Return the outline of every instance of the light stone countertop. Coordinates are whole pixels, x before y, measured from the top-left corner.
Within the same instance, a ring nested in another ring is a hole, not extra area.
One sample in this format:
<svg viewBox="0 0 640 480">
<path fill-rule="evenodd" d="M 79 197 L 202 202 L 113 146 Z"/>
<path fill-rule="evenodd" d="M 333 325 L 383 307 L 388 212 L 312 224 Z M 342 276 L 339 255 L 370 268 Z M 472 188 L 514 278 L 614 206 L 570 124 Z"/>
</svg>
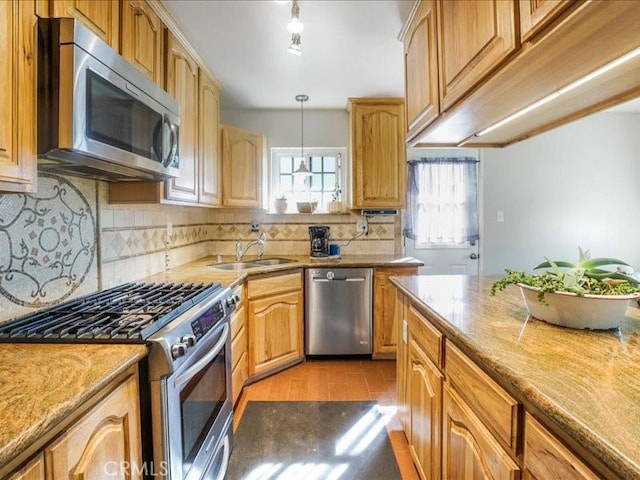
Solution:
<svg viewBox="0 0 640 480">
<path fill-rule="evenodd" d="M 441 276 L 392 277 L 391 281 L 410 297 L 446 336 L 481 364 L 490 375 L 529 409 L 543 417 L 549 427 L 567 440 L 585 448 L 622 478 L 640 478 L 640 309 L 629 307 L 626 320 L 618 330 L 600 331 L 575 330 L 552 325 L 528 316 L 518 289 L 512 286 L 492 298 L 489 293 L 491 285 L 498 277 Z"/>
<path fill-rule="evenodd" d="M 51 431 L 115 378 L 147 355 L 147 347 L 143 345 L 51 344 L 0 344 L 0 477 L 2 477 L 3 467 L 15 457 L 26 452 L 31 456 L 34 443 Z"/>
<path fill-rule="evenodd" d="M 308 256 L 283 255 L 275 257 L 265 255 L 264 259 L 273 258 L 286 258 L 296 261 L 291 263 L 238 270 L 222 270 L 214 268 L 210 265 L 218 263 L 216 256 L 206 257 L 174 268 L 169 272 L 163 272 L 146 277 L 141 281 L 150 282 L 201 282 L 205 283 L 218 282 L 226 286 L 233 287 L 244 280 L 247 276 L 284 271 L 297 268 L 320 267 L 419 267 L 424 263 L 414 258 L 390 255 L 348 255 L 339 259 L 325 258 L 312 259 Z M 225 263 L 235 261 L 235 257 L 226 256 L 221 260 Z M 256 260 L 256 256 L 246 256 L 242 262 L 250 262 Z"/>
</svg>

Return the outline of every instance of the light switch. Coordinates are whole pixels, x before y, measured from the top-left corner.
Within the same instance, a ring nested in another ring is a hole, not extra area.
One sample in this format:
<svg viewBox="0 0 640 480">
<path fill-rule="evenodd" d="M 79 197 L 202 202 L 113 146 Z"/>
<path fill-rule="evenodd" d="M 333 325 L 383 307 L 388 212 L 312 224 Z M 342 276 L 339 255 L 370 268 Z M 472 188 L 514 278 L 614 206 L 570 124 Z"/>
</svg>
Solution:
<svg viewBox="0 0 640 480">
<path fill-rule="evenodd" d="M 497 211 L 497 213 L 496 218 L 498 223 L 504 222 L 504 212 L 502 211 Z"/>
</svg>

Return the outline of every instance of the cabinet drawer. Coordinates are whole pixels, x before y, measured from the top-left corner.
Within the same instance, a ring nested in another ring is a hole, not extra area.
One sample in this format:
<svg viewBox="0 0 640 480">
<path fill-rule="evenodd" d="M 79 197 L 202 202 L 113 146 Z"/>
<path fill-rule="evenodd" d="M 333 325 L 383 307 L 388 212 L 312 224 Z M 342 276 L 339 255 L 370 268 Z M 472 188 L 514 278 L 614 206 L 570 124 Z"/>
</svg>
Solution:
<svg viewBox="0 0 640 480">
<path fill-rule="evenodd" d="M 247 349 L 247 328 L 243 326 L 233 340 L 231 348 L 232 368 L 235 368 L 238 362 L 242 355 L 246 353 Z"/>
<path fill-rule="evenodd" d="M 445 371 L 448 380 L 471 407 L 478 416 L 502 443 L 516 453 L 518 427 L 518 402 L 514 399 L 464 354 L 450 342 L 446 340 L 446 352 Z"/>
<path fill-rule="evenodd" d="M 238 307 L 232 315 L 230 320 L 231 332 L 231 340 L 235 339 L 241 329 L 245 326 L 246 322 L 246 310 L 244 305 Z"/>
<path fill-rule="evenodd" d="M 300 271 L 296 271 L 295 273 L 280 275 L 253 280 L 249 280 L 248 285 L 248 298 L 254 298 L 262 296 L 280 293 L 289 291 L 302 289 L 303 286 L 302 275 Z"/>
<path fill-rule="evenodd" d="M 560 478 L 568 480 L 579 479 L 595 480 L 599 477 L 562 444 L 544 427 L 529 414 L 525 413 L 524 439 L 524 460 L 525 470 L 534 478 L 539 480 Z"/>
<path fill-rule="evenodd" d="M 442 368 L 442 354 L 443 334 L 433 327 L 427 319 L 415 310 L 413 306 L 410 306 L 408 316 L 409 329 L 411 334 L 422 347 L 430 359 L 437 367 Z"/>
</svg>

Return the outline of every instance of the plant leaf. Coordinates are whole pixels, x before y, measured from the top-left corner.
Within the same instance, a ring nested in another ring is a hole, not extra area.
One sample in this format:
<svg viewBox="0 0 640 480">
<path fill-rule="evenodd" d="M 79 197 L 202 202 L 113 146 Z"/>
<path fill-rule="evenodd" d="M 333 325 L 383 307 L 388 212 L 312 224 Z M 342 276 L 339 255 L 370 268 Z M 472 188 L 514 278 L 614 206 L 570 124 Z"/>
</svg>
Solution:
<svg viewBox="0 0 640 480">
<path fill-rule="evenodd" d="M 589 270 L 595 267 L 603 266 L 608 265 L 628 265 L 627 263 L 615 258 L 594 258 L 581 263 L 581 267 Z"/>
<path fill-rule="evenodd" d="M 553 268 L 554 266 L 559 267 L 563 267 L 574 268 L 577 266 L 574 264 L 569 262 L 563 261 L 551 261 L 547 260 L 547 261 L 540 264 L 533 268 L 535 269 L 548 268 Z"/>
<path fill-rule="evenodd" d="M 589 260 L 591 255 L 590 254 L 590 250 L 583 251 L 581 247 L 579 246 L 578 245 L 579 253 L 579 259 L 578 264 L 580 265 L 585 261 Z"/>
</svg>

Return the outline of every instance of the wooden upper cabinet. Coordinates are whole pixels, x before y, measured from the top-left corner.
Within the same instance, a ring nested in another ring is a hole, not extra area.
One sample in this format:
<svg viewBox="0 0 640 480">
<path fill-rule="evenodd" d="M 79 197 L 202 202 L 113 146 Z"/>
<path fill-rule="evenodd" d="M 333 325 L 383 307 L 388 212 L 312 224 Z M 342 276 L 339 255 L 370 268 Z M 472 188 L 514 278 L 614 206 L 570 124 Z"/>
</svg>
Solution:
<svg viewBox="0 0 640 480">
<path fill-rule="evenodd" d="M 248 207 L 259 207 L 261 203 L 262 179 L 262 167 L 264 151 L 264 136 L 260 133 L 246 130 L 235 127 L 224 125 L 221 130 L 222 152 L 223 200 L 223 206 Z"/>
<path fill-rule="evenodd" d="M 35 105 L 36 86 L 35 75 L 35 29 L 36 19 L 34 2 L 5 1 L 0 3 L 0 84 L 2 91 L 0 98 L 0 191 L 17 192 L 35 192 L 36 178 Z"/>
<path fill-rule="evenodd" d="M 405 72 L 405 92 L 407 123 L 407 139 L 412 138 L 435 119 L 439 114 L 438 71 L 436 31 L 436 13 L 435 0 L 426 0 L 416 3 L 417 7 L 413 12 L 413 17 L 410 21 L 409 28 L 403 35 Z"/>
<path fill-rule="evenodd" d="M 520 38 L 523 43 L 531 39 L 560 14 L 573 4 L 575 0 L 519 0 L 520 32 Z"/>
<path fill-rule="evenodd" d="M 119 14 L 120 6 L 118 0 L 52 0 L 52 17 L 73 17 L 79 19 L 90 29 L 104 41 L 117 51 L 119 50 Z"/>
<path fill-rule="evenodd" d="M 180 176 L 169 180 L 165 184 L 165 195 L 168 200 L 188 201 L 194 203 L 198 201 L 198 116 L 198 66 L 194 59 L 189 55 L 186 49 L 170 32 L 167 36 L 167 68 L 166 89 L 179 103 L 181 117 L 179 139 Z"/>
<path fill-rule="evenodd" d="M 221 201 L 221 184 L 219 151 L 220 95 L 217 83 L 200 69 L 199 90 L 199 132 L 198 136 L 199 146 L 198 150 L 200 175 L 199 176 L 198 203 L 212 205 L 219 205 Z"/>
<path fill-rule="evenodd" d="M 351 208 L 385 207 L 394 208 L 403 208 L 405 204 L 406 172 L 405 119 L 404 99 L 392 98 L 351 98 L 348 105 L 350 116 L 350 136 L 352 168 L 352 188 L 353 196 Z"/>
<path fill-rule="evenodd" d="M 163 61 L 163 51 L 164 25 L 158 16 L 144 0 L 123 0 L 121 6 L 121 54 L 147 76 L 160 86 L 164 88 Z"/>
<path fill-rule="evenodd" d="M 441 111 L 445 111 L 468 92 L 506 59 L 518 46 L 514 1 L 500 0 L 479 0 L 475 1 L 439 1 L 438 9 L 439 84 L 440 102 Z"/>
</svg>

